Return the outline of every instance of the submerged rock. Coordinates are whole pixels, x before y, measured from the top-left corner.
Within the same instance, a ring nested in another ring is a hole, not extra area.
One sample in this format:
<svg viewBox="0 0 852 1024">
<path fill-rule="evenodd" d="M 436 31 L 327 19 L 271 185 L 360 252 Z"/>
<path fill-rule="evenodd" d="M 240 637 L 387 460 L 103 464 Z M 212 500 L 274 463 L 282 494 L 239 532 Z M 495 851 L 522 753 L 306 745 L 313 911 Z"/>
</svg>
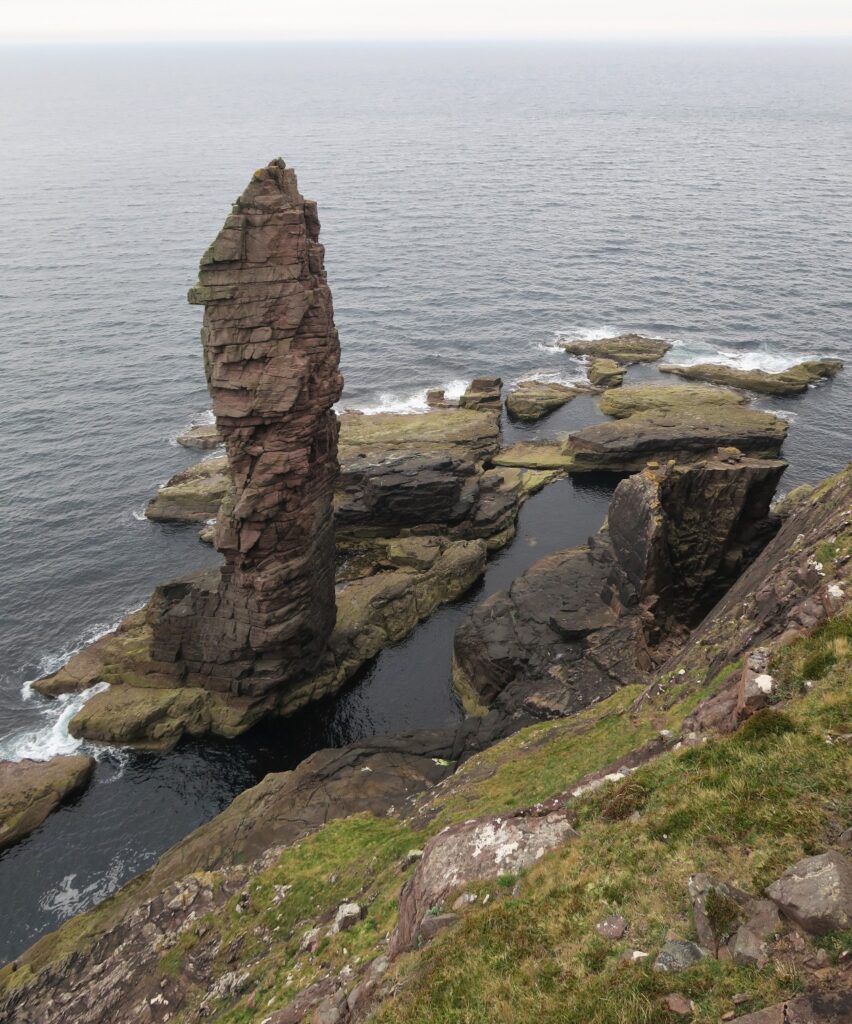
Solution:
<svg viewBox="0 0 852 1024">
<path fill-rule="evenodd" d="M 597 340 L 581 340 L 564 343 L 562 346 L 567 353 L 575 355 L 583 355 L 611 360 L 625 364 L 656 361 L 672 348 L 672 344 L 664 340 L 647 338 L 637 334 L 629 333 L 610 338 Z"/>
<path fill-rule="evenodd" d="M 843 361 L 835 359 L 824 359 L 803 362 L 778 373 L 759 370 L 745 370 L 722 364 L 700 364 L 685 366 L 662 364 L 659 368 L 660 372 L 678 375 L 687 379 L 731 386 L 764 394 L 777 395 L 790 395 L 805 392 L 808 387 L 822 380 L 833 378 L 843 369 Z"/>
<path fill-rule="evenodd" d="M 535 380 L 525 380 L 518 383 L 506 398 L 506 407 L 510 416 L 514 419 L 526 422 L 534 422 L 571 401 L 580 392 L 576 388 L 566 385 Z"/>
<path fill-rule="evenodd" d="M 316 205 L 299 195 L 294 172 L 278 159 L 255 174 L 200 263 L 199 282 L 190 292 L 189 301 L 205 306 L 202 342 L 216 425 L 226 445 L 231 486 L 217 521 L 216 546 L 226 560 L 215 584 L 208 573 L 159 588 L 147 614 L 152 631 L 151 656 L 181 684 L 250 696 L 274 691 L 312 671 L 325 648 L 335 619 L 332 496 L 337 468 L 337 421 L 332 407 L 340 396 L 339 346 L 323 264 Z"/>
<path fill-rule="evenodd" d="M 84 790 L 90 782 L 95 766 L 94 759 L 86 755 L 59 755 L 46 761 L 25 760 L 17 761 L 0 761 L 0 850 L 11 846 L 33 831 L 66 799 Z"/>
<path fill-rule="evenodd" d="M 623 382 L 626 372 L 625 366 L 615 360 L 607 358 L 596 358 L 591 361 L 588 370 L 588 376 L 592 385 L 608 389 L 620 387 Z"/>
</svg>

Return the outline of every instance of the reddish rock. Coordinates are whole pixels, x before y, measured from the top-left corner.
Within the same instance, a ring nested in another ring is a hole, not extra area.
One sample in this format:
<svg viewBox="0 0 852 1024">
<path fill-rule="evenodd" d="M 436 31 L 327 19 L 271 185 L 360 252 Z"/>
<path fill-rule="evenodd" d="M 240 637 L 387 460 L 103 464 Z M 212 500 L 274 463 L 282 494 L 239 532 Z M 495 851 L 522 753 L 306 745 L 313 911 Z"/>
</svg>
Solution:
<svg viewBox="0 0 852 1024">
<path fill-rule="evenodd" d="M 339 344 L 323 262 L 316 205 L 300 196 L 294 172 L 278 159 L 256 173 L 202 259 L 198 284 L 189 291 L 189 302 L 206 306 L 201 339 L 217 428 L 225 444 L 232 483 L 218 519 L 215 544 L 226 560 L 223 570 L 196 574 L 158 588 L 149 608 L 153 660 L 173 667 L 186 684 L 238 694 L 259 695 L 311 672 L 323 652 L 335 622 L 332 496 L 337 471 L 337 420 L 332 408 L 340 396 Z"/>
</svg>

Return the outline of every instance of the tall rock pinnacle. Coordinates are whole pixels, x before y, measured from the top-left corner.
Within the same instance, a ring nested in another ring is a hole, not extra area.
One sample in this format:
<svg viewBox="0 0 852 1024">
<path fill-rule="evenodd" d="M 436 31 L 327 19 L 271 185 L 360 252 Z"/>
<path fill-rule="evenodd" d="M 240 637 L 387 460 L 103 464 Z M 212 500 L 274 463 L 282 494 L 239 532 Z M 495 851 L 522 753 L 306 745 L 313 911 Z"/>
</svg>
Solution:
<svg viewBox="0 0 852 1024">
<path fill-rule="evenodd" d="M 201 574 L 160 588 L 151 607 L 154 659 L 179 666 L 188 684 L 256 696 L 312 670 L 335 624 L 332 500 L 337 471 L 337 420 L 332 408 L 340 396 L 339 343 L 324 267 L 316 205 L 299 194 L 295 173 L 279 159 L 256 172 L 201 261 L 198 284 L 189 291 L 189 302 L 205 306 L 202 334 L 206 374 L 217 424 L 226 448 L 233 483 L 219 516 L 215 544 L 226 560 L 221 572 Z"/>
</svg>

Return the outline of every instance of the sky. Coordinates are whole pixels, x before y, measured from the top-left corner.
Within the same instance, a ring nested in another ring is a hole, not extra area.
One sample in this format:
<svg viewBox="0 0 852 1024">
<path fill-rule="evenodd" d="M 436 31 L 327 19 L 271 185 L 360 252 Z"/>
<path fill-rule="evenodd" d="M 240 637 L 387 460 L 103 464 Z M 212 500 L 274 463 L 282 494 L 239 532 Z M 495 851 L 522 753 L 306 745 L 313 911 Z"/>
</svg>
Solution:
<svg viewBox="0 0 852 1024">
<path fill-rule="evenodd" d="M 374 40 L 567 39 L 783 39 L 852 37 L 852 0 L 337 0 L 66 0 L 0 0 L 0 43 L 222 40 Z"/>
</svg>

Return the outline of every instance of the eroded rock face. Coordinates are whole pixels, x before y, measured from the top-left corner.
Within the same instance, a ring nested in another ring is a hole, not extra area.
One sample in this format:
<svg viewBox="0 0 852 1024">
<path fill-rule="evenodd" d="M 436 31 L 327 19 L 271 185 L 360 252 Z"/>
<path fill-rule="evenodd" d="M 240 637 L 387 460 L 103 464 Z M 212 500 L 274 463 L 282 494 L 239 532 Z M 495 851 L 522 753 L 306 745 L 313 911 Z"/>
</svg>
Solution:
<svg viewBox="0 0 852 1024">
<path fill-rule="evenodd" d="M 455 683 L 470 712 L 483 705 L 522 710 L 545 717 L 572 713 L 626 684 L 640 682 L 653 665 L 665 657 L 664 641 L 681 635 L 702 616 L 772 534 L 769 504 L 785 464 L 723 452 L 713 460 L 645 472 L 622 482 L 615 491 L 606 527 L 585 546 L 549 555 L 534 564 L 504 592 L 498 592 L 476 607 L 455 633 Z"/>
<path fill-rule="evenodd" d="M 332 407 L 340 395 L 339 344 L 323 262 L 316 205 L 300 196 L 294 172 L 278 159 L 256 173 L 201 262 L 199 282 L 190 292 L 190 301 L 205 306 L 202 340 L 216 423 L 226 447 L 232 485 L 219 516 L 215 544 L 226 560 L 215 586 L 191 578 L 159 589 L 149 607 L 153 660 L 169 666 L 188 685 L 237 694 L 260 695 L 312 671 L 326 645 L 335 621 L 332 496 L 337 470 L 337 422 Z"/>
<path fill-rule="evenodd" d="M 594 358 L 589 366 L 588 375 L 591 384 L 606 389 L 616 388 L 622 385 L 626 372 L 626 368 L 616 360 L 605 358 Z"/>
<path fill-rule="evenodd" d="M 85 789 L 93 774 L 95 763 L 92 757 L 81 755 L 58 756 L 46 761 L 25 760 L 0 762 L 0 850 L 12 845 L 36 829 L 63 800 Z"/>
</svg>

